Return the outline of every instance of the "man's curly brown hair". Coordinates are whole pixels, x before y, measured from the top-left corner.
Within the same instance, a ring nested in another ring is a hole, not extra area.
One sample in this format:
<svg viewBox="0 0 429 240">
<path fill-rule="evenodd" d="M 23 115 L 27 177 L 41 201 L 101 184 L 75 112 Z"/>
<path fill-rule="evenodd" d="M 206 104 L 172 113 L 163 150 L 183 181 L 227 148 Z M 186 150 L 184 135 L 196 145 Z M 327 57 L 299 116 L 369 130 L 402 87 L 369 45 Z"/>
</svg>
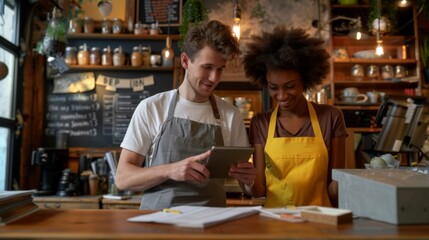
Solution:
<svg viewBox="0 0 429 240">
<path fill-rule="evenodd" d="M 304 91 L 313 89 L 325 79 L 329 71 L 329 61 L 330 55 L 325 49 L 323 45 L 323 40 L 311 37 L 303 29 L 297 28 L 293 28 L 287 29 L 282 26 L 276 26 L 272 33 L 264 32 L 260 35 L 251 37 L 251 41 L 247 44 L 244 52 L 243 61 L 246 77 L 250 78 L 255 83 L 261 86 L 267 85 L 266 75 L 268 70 L 297 70 L 301 75 Z"/>
</svg>

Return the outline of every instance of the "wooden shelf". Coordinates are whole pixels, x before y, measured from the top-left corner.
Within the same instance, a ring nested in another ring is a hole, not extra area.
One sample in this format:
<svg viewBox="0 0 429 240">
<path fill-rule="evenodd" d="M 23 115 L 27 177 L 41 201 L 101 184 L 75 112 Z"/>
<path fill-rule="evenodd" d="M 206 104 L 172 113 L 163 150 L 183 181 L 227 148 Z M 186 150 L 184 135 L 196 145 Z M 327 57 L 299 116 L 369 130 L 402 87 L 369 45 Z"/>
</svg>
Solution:
<svg viewBox="0 0 429 240">
<path fill-rule="evenodd" d="M 166 39 L 168 35 L 166 34 L 150 35 L 146 35 L 124 34 L 111 34 L 91 33 L 76 33 L 72 34 L 68 34 L 66 39 L 86 39 L 90 40 L 111 39 L 115 39 L 140 40 L 161 40 Z M 174 40 L 179 40 L 181 36 L 174 34 L 176 35 L 170 35 L 171 39 Z"/>
<path fill-rule="evenodd" d="M 95 65 L 86 66 L 72 65 L 74 66 L 69 66 L 71 71 L 128 71 L 132 70 L 137 71 L 173 71 L 174 67 L 143 67 L 123 66 L 119 67 L 113 66 L 97 66 L 99 65 L 93 66 Z"/>
<path fill-rule="evenodd" d="M 345 4 L 334 4 L 331 6 L 334 10 L 335 8 L 342 9 L 355 9 L 370 8 L 370 5 L 368 4 L 353 4 L 349 5 Z"/>
<path fill-rule="evenodd" d="M 336 106 L 342 110 L 369 110 L 378 111 L 379 107 L 379 105 L 337 105 L 336 103 Z"/>
<path fill-rule="evenodd" d="M 377 133 L 381 131 L 381 128 L 374 128 L 370 127 L 372 128 L 348 128 L 346 129 L 350 132 L 361 133 Z"/>
<path fill-rule="evenodd" d="M 338 58 L 334 59 L 334 64 L 347 64 L 351 63 L 370 64 L 416 64 L 418 60 L 414 59 L 395 59 L 379 58 L 369 59 L 359 58 L 355 58 L 339 59 Z"/>
<path fill-rule="evenodd" d="M 415 87 L 419 84 L 416 82 L 394 82 L 386 80 L 365 80 L 359 81 L 355 80 L 351 77 L 347 78 L 349 79 L 341 80 L 334 80 L 334 82 L 335 86 L 340 87 L 371 87 L 375 86 L 382 87 L 382 86 L 398 88 Z"/>
</svg>

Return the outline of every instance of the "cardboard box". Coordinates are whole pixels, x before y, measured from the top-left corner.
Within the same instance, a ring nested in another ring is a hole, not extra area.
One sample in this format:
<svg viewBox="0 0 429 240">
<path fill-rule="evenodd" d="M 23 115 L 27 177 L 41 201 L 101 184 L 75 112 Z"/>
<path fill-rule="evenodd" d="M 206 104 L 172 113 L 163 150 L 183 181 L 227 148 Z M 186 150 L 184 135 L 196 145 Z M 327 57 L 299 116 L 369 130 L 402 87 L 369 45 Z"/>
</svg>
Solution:
<svg viewBox="0 0 429 240">
<path fill-rule="evenodd" d="M 333 169 L 333 179 L 339 182 L 339 208 L 351 210 L 355 215 L 394 224 L 429 224 L 429 175 L 413 171 L 410 169 Z"/>
</svg>

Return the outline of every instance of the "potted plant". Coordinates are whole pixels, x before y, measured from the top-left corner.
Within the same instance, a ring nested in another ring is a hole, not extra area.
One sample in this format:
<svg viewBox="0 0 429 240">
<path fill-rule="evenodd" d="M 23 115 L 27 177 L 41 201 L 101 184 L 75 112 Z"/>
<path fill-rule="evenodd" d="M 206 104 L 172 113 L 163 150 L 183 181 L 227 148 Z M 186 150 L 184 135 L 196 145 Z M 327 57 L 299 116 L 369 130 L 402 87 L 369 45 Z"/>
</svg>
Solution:
<svg viewBox="0 0 429 240">
<path fill-rule="evenodd" d="M 183 40 L 185 37 L 189 27 L 193 24 L 199 23 L 208 20 L 208 13 L 203 1 L 199 0 L 186 0 L 186 1 L 183 7 L 182 14 L 182 20 L 180 28 L 180 36 L 179 47 L 182 48 Z"/>
<path fill-rule="evenodd" d="M 393 33 L 397 30 L 396 28 L 397 22 L 396 17 L 397 19 L 397 10 L 395 6 L 395 1 L 389 1 L 381 6 L 379 7 L 382 9 L 378 9 L 378 0 L 369 0 L 370 10 L 368 16 L 368 31 L 375 35 L 379 26 L 377 26 L 378 21 L 375 21 L 380 17 L 380 23 L 385 26 L 384 33 Z"/>
<path fill-rule="evenodd" d="M 56 8 L 54 8 L 51 15 L 50 19 L 48 23 L 44 38 L 38 42 L 35 50 L 41 54 L 48 56 L 55 56 L 59 54 L 59 53 L 63 53 L 66 45 L 67 25 L 67 21 L 63 18 L 61 12 Z"/>
<path fill-rule="evenodd" d="M 65 14 L 66 18 L 64 18 L 62 12 L 58 8 L 54 7 L 51 14 L 48 15 L 48 21 L 46 31 L 43 39 L 38 42 L 34 50 L 43 55 L 50 56 L 54 56 L 63 55 L 65 48 L 67 39 L 68 27 L 68 21 L 72 19 L 76 19 L 77 21 L 81 20 L 77 19 L 78 15 L 85 12 L 81 9 L 81 5 L 84 0 L 75 0 L 70 3 L 70 6 L 67 7 Z M 98 0 L 98 6 L 104 5 L 105 7 L 106 4 L 111 6 L 110 0 Z"/>
</svg>

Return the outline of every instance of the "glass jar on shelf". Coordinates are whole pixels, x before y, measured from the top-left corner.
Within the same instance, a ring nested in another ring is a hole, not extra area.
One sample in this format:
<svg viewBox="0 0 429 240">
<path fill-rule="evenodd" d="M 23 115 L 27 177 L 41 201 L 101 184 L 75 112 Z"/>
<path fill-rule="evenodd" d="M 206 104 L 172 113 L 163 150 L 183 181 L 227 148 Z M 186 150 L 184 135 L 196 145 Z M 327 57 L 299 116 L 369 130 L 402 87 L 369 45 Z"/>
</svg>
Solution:
<svg viewBox="0 0 429 240">
<path fill-rule="evenodd" d="M 147 35 L 149 32 L 148 25 L 146 24 L 142 24 L 141 22 L 137 22 L 135 25 L 134 30 L 134 34 L 137 35 Z"/>
<path fill-rule="evenodd" d="M 142 55 L 143 57 L 141 50 L 141 46 L 136 46 L 133 48 L 133 52 L 131 56 L 131 65 L 134 67 L 138 67 L 142 65 Z"/>
<path fill-rule="evenodd" d="M 65 63 L 69 65 L 77 65 L 77 58 L 76 47 L 72 46 L 67 46 L 65 52 Z"/>
<path fill-rule="evenodd" d="M 110 46 L 107 46 L 109 47 L 103 49 L 102 60 L 102 65 L 105 66 L 112 66 L 113 64 L 113 58 Z"/>
<path fill-rule="evenodd" d="M 382 71 L 382 78 L 385 79 L 392 79 L 394 76 L 394 71 L 392 66 L 390 65 L 384 65 L 382 68 L 381 73 Z"/>
<path fill-rule="evenodd" d="M 81 27 L 80 20 L 76 18 L 74 18 L 70 20 L 69 23 L 68 33 L 70 34 L 71 33 L 81 33 Z"/>
<path fill-rule="evenodd" d="M 112 32 L 112 23 L 110 19 L 104 18 L 103 19 L 101 25 L 101 33 L 104 34 L 108 34 Z"/>
<path fill-rule="evenodd" d="M 92 18 L 87 16 L 84 19 L 84 33 L 93 33 L 94 31 L 94 22 Z"/>
<path fill-rule="evenodd" d="M 79 47 L 79 53 L 78 51 L 77 59 L 78 65 L 89 65 L 90 54 L 88 50 L 87 44 L 85 43 Z"/>
<path fill-rule="evenodd" d="M 149 47 L 143 47 L 141 48 L 142 54 L 142 65 L 146 67 L 150 67 L 151 64 L 150 63 L 151 48 Z"/>
<path fill-rule="evenodd" d="M 90 59 L 90 65 L 100 65 L 101 63 L 101 56 L 100 49 L 97 47 L 93 47 L 91 48 Z"/>
<path fill-rule="evenodd" d="M 379 77 L 379 67 L 376 65 L 372 65 L 374 64 L 367 66 L 367 77 L 373 79 L 375 79 Z"/>
<path fill-rule="evenodd" d="M 112 28 L 112 33 L 114 34 L 118 34 L 122 33 L 122 20 L 118 18 L 114 18 Z"/>
<path fill-rule="evenodd" d="M 395 68 L 395 77 L 398 78 L 402 78 L 407 76 L 407 71 L 405 67 L 400 65 L 397 65 Z"/>
</svg>

